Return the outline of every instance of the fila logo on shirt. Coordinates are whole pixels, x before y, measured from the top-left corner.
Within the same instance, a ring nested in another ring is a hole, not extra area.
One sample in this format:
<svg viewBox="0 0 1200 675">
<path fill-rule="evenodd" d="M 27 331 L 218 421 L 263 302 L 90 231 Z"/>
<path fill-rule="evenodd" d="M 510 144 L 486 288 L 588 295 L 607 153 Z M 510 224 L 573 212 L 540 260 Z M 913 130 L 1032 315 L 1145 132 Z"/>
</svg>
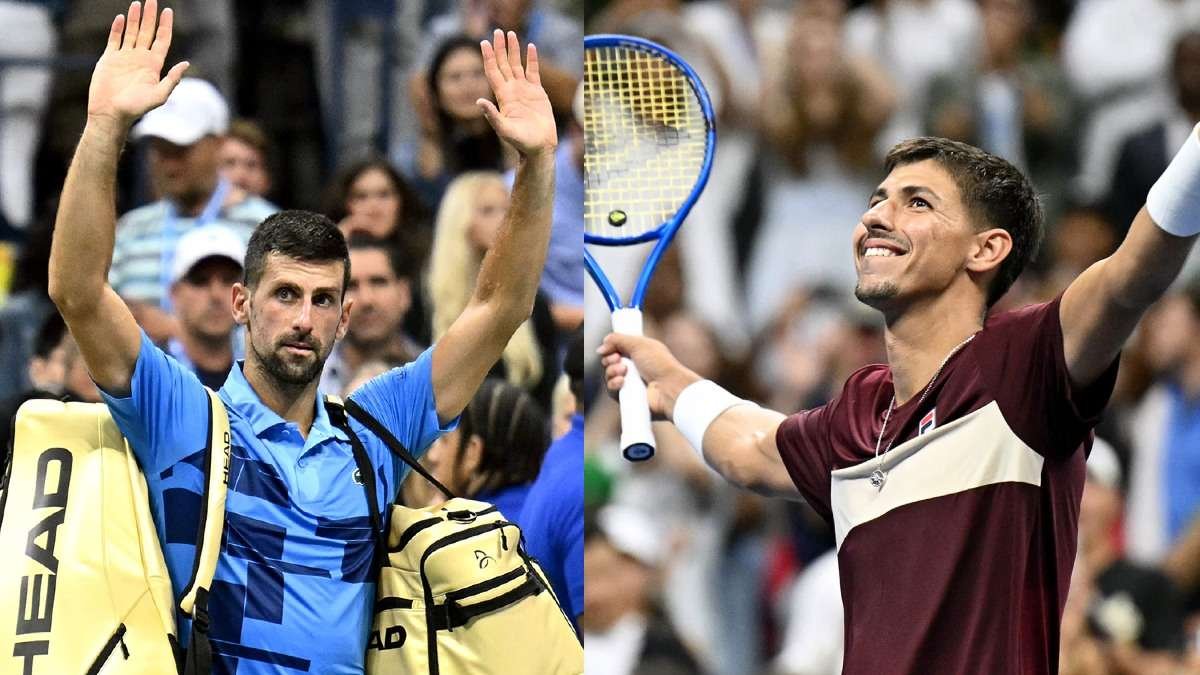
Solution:
<svg viewBox="0 0 1200 675">
<path fill-rule="evenodd" d="M 932 430 L 936 427 L 936 408 L 933 408 L 921 419 L 918 428 L 918 436 L 922 435 Z"/>
</svg>

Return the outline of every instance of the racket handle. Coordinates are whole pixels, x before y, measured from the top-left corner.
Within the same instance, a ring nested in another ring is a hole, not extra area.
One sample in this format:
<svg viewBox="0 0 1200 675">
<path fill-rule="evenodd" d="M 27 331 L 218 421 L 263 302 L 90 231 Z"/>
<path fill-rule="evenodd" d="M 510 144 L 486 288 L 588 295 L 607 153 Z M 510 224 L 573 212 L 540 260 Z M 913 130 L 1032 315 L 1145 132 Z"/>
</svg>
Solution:
<svg viewBox="0 0 1200 675">
<path fill-rule="evenodd" d="M 632 360 L 624 357 L 622 361 L 627 369 L 623 384 L 618 394 L 622 430 L 620 440 L 622 455 L 629 461 L 637 462 L 650 459 L 655 454 L 655 441 L 651 426 L 650 412 L 645 384 Z M 621 308 L 612 313 L 613 330 L 617 333 L 642 336 L 642 315 L 638 308 Z"/>
<path fill-rule="evenodd" d="M 622 428 L 620 442 L 623 456 L 630 461 L 644 461 L 650 459 L 655 451 L 654 438 L 652 430 L 646 387 L 633 361 L 624 357 L 622 361 L 627 369 L 623 385 L 618 395 Z"/>
</svg>

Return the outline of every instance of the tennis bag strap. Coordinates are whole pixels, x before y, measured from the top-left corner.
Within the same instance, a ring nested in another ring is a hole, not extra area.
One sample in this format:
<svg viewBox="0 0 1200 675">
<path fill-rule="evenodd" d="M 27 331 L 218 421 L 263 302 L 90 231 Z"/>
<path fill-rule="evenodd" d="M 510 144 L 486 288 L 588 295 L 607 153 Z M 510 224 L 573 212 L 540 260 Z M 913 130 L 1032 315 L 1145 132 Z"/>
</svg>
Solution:
<svg viewBox="0 0 1200 675">
<path fill-rule="evenodd" d="M 226 408 L 217 394 L 206 387 L 209 398 L 208 442 L 205 449 L 205 492 L 201 501 L 200 523 L 197 534 L 196 553 L 191 579 L 186 585 L 179 603 L 180 610 L 192 617 L 192 625 L 183 670 L 184 675 L 208 675 L 212 670 L 212 649 L 209 636 L 210 622 L 207 605 L 209 593 L 220 552 L 223 531 L 231 448 L 231 432 Z"/>
</svg>

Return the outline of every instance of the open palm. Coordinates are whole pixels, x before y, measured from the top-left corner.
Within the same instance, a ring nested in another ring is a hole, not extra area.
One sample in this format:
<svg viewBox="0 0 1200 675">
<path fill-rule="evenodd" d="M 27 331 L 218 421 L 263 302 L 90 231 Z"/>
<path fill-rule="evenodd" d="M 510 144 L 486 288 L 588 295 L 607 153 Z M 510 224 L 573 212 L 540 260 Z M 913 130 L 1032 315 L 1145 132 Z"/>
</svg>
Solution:
<svg viewBox="0 0 1200 675">
<path fill-rule="evenodd" d="M 156 29 L 157 0 L 147 0 L 144 13 L 139 2 L 132 2 L 126 16 L 118 15 L 113 22 L 106 47 L 94 70 L 89 90 L 88 115 L 109 117 L 128 125 L 149 110 L 163 104 L 189 65 L 183 62 L 172 67 L 165 77 L 160 76 L 172 36 L 173 14 L 169 8 L 163 10 Z"/>
<path fill-rule="evenodd" d="M 506 37 L 503 31 L 496 29 L 491 43 L 485 41 L 481 43 L 485 74 L 496 99 L 496 105 L 482 98 L 477 102 L 484 110 L 487 118 L 500 138 L 514 146 L 523 156 L 527 156 L 553 150 L 557 143 L 557 133 L 552 109 L 547 94 L 541 85 L 536 47 L 532 44 L 528 45 L 526 65 L 522 67 L 519 44 L 516 34 L 510 31 Z"/>
</svg>

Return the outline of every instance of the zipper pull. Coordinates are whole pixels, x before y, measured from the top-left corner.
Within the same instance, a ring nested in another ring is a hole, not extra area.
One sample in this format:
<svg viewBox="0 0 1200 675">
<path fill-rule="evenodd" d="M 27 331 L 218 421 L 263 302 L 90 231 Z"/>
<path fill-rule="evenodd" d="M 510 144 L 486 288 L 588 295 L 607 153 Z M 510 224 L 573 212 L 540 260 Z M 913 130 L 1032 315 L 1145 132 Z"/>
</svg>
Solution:
<svg viewBox="0 0 1200 675">
<path fill-rule="evenodd" d="M 507 539 L 502 526 L 500 529 L 500 533 L 502 544 L 504 550 L 508 550 L 508 546 Z"/>
<path fill-rule="evenodd" d="M 128 660 L 130 656 L 129 650 L 124 639 L 124 636 L 126 632 L 126 627 L 123 623 L 119 625 L 117 632 L 118 639 L 124 659 Z"/>
</svg>

